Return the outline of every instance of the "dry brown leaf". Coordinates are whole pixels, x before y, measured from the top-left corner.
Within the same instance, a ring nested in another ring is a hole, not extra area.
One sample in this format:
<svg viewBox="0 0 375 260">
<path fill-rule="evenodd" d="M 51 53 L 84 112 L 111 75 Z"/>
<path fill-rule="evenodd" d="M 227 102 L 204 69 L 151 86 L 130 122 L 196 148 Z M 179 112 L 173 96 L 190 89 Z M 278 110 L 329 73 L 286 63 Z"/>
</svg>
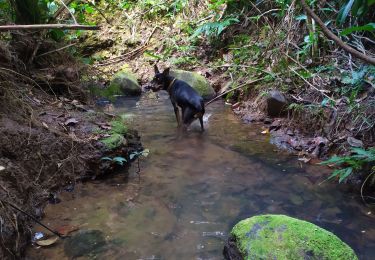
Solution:
<svg viewBox="0 0 375 260">
<path fill-rule="evenodd" d="M 43 240 L 40 240 L 36 241 L 36 244 L 40 246 L 44 246 L 44 247 L 52 245 L 56 243 L 58 239 L 58 238 L 56 235 L 55 237 L 51 237 L 47 239 Z"/>
</svg>

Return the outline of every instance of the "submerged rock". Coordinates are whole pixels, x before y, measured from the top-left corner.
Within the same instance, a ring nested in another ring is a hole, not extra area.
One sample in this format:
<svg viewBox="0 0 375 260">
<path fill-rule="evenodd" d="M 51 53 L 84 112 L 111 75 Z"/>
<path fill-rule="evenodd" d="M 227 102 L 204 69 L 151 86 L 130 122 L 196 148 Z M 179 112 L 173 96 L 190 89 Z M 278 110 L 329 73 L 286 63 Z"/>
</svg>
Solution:
<svg viewBox="0 0 375 260">
<path fill-rule="evenodd" d="M 287 104 L 287 102 L 284 96 L 281 92 L 276 90 L 273 90 L 269 92 L 269 96 L 267 98 L 267 112 L 268 116 L 275 117 L 281 116 L 285 114 L 286 111 L 285 111 Z"/>
<path fill-rule="evenodd" d="M 128 71 L 121 71 L 117 73 L 116 73 L 113 78 L 110 84 L 109 88 L 111 89 L 118 90 L 123 94 L 127 96 L 139 96 L 142 92 L 141 86 L 139 84 L 135 76 L 131 73 Z"/>
<path fill-rule="evenodd" d="M 106 244 L 106 241 L 102 232 L 98 230 L 88 230 L 86 231 L 82 231 L 71 237 L 67 239 L 64 245 L 65 254 L 71 258 L 74 258 L 94 253 L 99 253 L 103 248 Z"/>
<path fill-rule="evenodd" d="M 191 86 L 205 99 L 209 99 L 213 98 L 216 94 L 215 91 L 204 77 L 199 74 L 195 72 L 191 72 L 182 70 L 174 70 L 170 72 L 170 75 L 186 82 Z"/>
<path fill-rule="evenodd" d="M 261 215 L 246 219 L 235 225 L 231 232 L 231 236 L 224 248 L 223 252 L 226 259 L 250 259 L 254 260 L 261 259 L 328 259 L 340 259 L 353 260 L 358 259 L 353 250 L 336 236 L 330 232 L 319 227 L 311 223 L 293 218 L 283 215 Z"/>
</svg>

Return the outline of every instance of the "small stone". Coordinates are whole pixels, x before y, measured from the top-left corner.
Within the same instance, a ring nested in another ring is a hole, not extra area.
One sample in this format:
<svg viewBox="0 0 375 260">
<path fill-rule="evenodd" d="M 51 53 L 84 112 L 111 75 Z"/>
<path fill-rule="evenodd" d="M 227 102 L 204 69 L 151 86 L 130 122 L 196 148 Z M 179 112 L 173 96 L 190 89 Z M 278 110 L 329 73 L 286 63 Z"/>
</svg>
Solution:
<svg viewBox="0 0 375 260">
<path fill-rule="evenodd" d="M 357 139 L 353 137 L 348 137 L 347 140 L 348 144 L 353 147 L 363 147 L 363 143 L 362 141 Z"/>
<path fill-rule="evenodd" d="M 272 130 L 276 131 L 280 129 L 281 127 L 281 120 L 276 120 L 274 121 L 273 121 L 269 128 L 270 132 Z"/>
<path fill-rule="evenodd" d="M 242 120 L 246 123 L 250 123 L 255 121 L 255 119 L 249 114 L 245 114 L 242 118 Z"/>
<path fill-rule="evenodd" d="M 290 136 L 294 136 L 295 134 L 294 135 L 293 131 L 289 130 L 287 130 L 286 134 Z"/>
<path fill-rule="evenodd" d="M 264 124 L 271 124 L 273 120 L 270 118 L 265 118 L 264 120 Z"/>
</svg>

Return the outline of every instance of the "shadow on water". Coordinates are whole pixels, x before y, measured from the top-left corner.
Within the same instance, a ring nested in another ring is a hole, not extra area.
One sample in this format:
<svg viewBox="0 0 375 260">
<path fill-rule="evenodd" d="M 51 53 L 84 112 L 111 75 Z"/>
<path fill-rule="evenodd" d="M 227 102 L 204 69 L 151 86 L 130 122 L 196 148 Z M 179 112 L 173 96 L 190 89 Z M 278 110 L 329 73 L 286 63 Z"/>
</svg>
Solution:
<svg viewBox="0 0 375 260">
<path fill-rule="evenodd" d="M 144 147 L 149 148 L 151 152 L 148 158 L 141 161 L 141 171 L 140 178 L 134 174 L 137 169 L 133 167 L 129 183 L 121 173 L 104 182 L 94 182 L 81 185 L 72 193 L 62 193 L 63 203 L 47 206 L 45 220 L 52 228 L 64 225 L 80 225 L 80 231 L 71 238 L 65 240 L 50 248 L 36 249 L 29 249 L 28 254 L 31 258 L 60 259 L 83 256 L 83 259 L 93 257 L 115 259 L 222 259 L 222 249 L 226 238 L 232 226 L 241 219 L 258 214 L 272 213 L 285 214 L 312 222 L 333 232 L 354 248 L 361 259 L 371 259 L 375 254 L 375 230 L 372 224 L 373 218 L 368 209 L 362 206 L 352 194 L 342 191 L 336 184 L 328 183 L 317 185 L 329 174 L 324 168 L 300 164 L 295 158 L 276 150 L 268 141 L 266 137 L 259 134 L 260 130 L 257 126 L 244 125 L 236 119 L 229 109 L 219 102 L 207 108 L 206 132 L 200 134 L 198 123 L 193 124 L 189 132 L 182 134 L 177 131 L 173 110 L 166 96 L 161 94 L 160 99 L 142 98 L 138 103 L 120 99 L 116 105 L 116 112 L 130 118 L 134 127 L 140 131 Z"/>
</svg>

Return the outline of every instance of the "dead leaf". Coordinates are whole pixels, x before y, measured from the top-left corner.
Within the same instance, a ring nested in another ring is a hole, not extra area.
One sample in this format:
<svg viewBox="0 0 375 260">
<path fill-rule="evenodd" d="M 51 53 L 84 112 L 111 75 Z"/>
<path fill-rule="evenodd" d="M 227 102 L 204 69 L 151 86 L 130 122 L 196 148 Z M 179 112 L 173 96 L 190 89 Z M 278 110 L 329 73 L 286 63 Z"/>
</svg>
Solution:
<svg viewBox="0 0 375 260">
<path fill-rule="evenodd" d="M 49 129 L 49 126 L 44 122 L 42 122 L 43 127 L 46 127 L 44 128 Z"/>
<path fill-rule="evenodd" d="M 78 228 L 80 227 L 76 226 L 75 226 L 66 225 L 62 226 L 56 229 L 56 230 L 60 235 L 64 237 L 69 235 L 71 233 L 80 229 Z"/>
<path fill-rule="evenodd" d="M 36 241 L 36 244 L 40 246 L 49 246 L 55 244 L 57 242 L 58 238 L 56 235 L 55 237 L 51 237 L 47 239 L 43 240 L 40 240 Z"/>
<path fill-rule="evenodd" d="M 64 122 L 64 125 L 68 126 L 72 126 L 77 124 L 79 121 L 78 120 L 74 118 L 71 118 L 67 120 Z"/>
<path fill-rule="evenodd" d="M 308 163 L 311 159 L 312 158 L 303 157 L 302 158 L 298 158 L 298 161 L 303 161 L 301 162 Z"/>
</svg>

